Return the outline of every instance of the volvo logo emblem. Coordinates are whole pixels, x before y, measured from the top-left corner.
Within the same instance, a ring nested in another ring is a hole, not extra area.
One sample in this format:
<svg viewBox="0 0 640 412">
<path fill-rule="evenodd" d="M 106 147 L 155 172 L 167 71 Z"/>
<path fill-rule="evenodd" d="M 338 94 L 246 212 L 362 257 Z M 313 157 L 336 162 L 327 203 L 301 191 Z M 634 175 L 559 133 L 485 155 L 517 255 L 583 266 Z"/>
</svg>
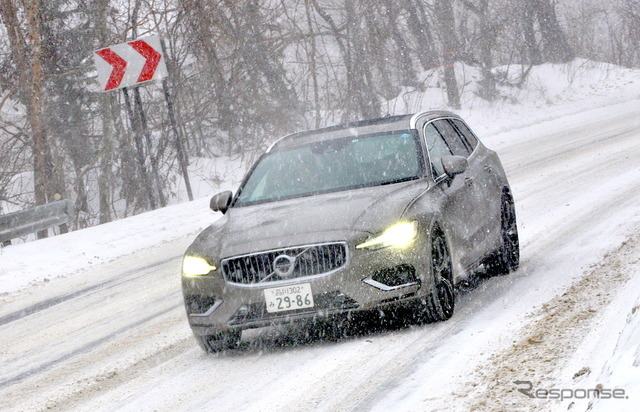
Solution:
<svg viewBox="0 0 640 412">
<path fill-rule="evenodd" d="M 293 273 L 295 265 L 295 258 L 283 254 L 276 257 L 273 262 L 273 268 L 276 274 L 282 277 L 289 277 Z"/>
</svg>

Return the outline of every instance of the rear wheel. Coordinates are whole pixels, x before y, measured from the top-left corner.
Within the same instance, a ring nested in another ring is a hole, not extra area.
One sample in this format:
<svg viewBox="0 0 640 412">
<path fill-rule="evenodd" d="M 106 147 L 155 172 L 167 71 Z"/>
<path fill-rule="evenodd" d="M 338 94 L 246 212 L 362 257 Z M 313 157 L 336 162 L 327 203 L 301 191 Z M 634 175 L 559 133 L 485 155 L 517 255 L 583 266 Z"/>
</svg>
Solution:
<svg viewBox="0 0 640 412">
<path fill-rule="evenodd" d="M 501 219 L 501 237 L 502 245 L 487 262 L 487 275 L 502 275 L 517 270 L 520 258 L 519 253 L 519 240 L 516 220 L 515 207 L 513 200 L 509 193 L 505 192 L 502 196 Z"/>
<path fill-rule="evenodd" d="M 432 236 L 431 259 L 431 272 L 433 283 L 433 287 L 426 299 L 426 306 L 424 309 L 424 314 L 425 320 L 429 322 L 444 321 L 449 319 L 453 315 L 455 304 L 455 295 L 451 257 L 445 238 L 441 231 L 436 230 Z"/>
<path fill-rule="evenodd" d="M 241 331 L 228 331 L 226 332 L 221 332 L 214 335 L 208 335 L 202 336 L 194 334 L 194 336 L 199 345 L 205 352 L 214 353 L 237 347 L 241 336 Z"/>
</svg>

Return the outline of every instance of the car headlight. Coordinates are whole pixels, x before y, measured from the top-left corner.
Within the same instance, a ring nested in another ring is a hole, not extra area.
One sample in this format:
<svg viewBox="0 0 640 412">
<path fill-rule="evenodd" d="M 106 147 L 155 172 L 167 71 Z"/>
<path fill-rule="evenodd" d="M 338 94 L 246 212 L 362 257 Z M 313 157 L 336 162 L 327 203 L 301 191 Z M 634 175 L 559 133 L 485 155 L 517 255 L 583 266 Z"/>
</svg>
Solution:
<svg viewBox="0 0 640 412">
<path fill-rule="evenodd" d="M 203 258 L 195 256 L 185 256 L 183 260 L 182 267 L 182 271 L 183 275 L 188 277 L 201 276 L 207 275 L 210 272 L 216 270 L 215 266 L 209 264 L 207 260 Z"/>
<path fill-rule="evenodd" d="M 356 249 L 373 249 L 390 247 L 403 248 L 407 247 L 413 243 L 417 236 L 417 224 L 416 220 L 411 222 L 401 222 L 393 225 L 385 230 L 380 234 L 370 238 L 366 241 L 356 246 Z"/>
</svg>

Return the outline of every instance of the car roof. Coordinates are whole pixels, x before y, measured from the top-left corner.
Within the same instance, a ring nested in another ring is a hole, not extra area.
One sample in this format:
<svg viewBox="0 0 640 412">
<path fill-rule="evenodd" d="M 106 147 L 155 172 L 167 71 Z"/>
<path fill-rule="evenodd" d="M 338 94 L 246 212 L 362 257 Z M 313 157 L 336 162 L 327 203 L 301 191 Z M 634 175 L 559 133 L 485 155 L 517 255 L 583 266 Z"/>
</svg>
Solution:
<svg viewBox="0 0 640 412">
<path fill-rule="evenodd" d="M 283 137 L 276 141 L 267 151 L 278 150 L 299 146 L 315 142 L 335 139 L 350 136 L 355 136 L 404 130 L 415 129 L 415 120 L 419 117 L 428 120 L 444 117 L 452 117 L 459 118 L 459 116 L 451 112 L 442 110 L 432 110 L 413 114 L 399 115 L 346 123 L 313 130 L 302 131 L 290 134 Z"/>
</svg>

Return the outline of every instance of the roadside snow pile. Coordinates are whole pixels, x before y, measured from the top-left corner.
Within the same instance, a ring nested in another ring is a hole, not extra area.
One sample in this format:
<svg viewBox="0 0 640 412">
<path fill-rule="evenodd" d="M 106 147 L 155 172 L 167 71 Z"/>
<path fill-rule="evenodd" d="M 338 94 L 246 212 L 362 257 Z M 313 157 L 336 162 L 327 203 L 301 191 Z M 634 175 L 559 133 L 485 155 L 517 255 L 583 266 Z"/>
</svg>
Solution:
<svg viewBox="0 0 640 412">
<path fill-rule="evenodd" d="M 612 295 L 610 291 L 592 287 L 589 291 L 596 299 L 604 298 L 612 301 L 608 305 L 599 307 L 595 317 L 586 323 L 590 330 L 564 366 L 557 373 L 556 388 L 573 389 L 575 396 L 571 398 L 565 397 L 559 410 L 626 411 L 637 411 L 640 394 L 640 278 L 640 233 L 636 231 L 636 235 L 627 240 L 616 253 L 610 253 L 605 259 L 605 267 L 611 274 L 616 273 L 629 277 L 623 288 Z M 601 396 L 577 397 L 580 390 L 602 390 Z M 584 327 L 584 324 L 577 324 L 574 329 Z M 590 298 L 585 304 L 592 303 Z"/>
<path fill-rule="evenodd" d="M 625 396 L 633 400 L 634 406 L 630 405 L 628 401 L 623 405 L 610 405 L 605 401 L 601 399 L 596 401 L 593 410 L 616 410 L 616 411 L 637 409 L 637 403 L 640 398 L 640 296 L 635 302 L 627 316 L 625 325 L 619 336 L 616 347 L 609 361 L 601 374 L 600 380 L 607 382 L 607 388 L 621 388 L 625 390 Z"/>
<path fill-rule="evenodd" d="M 598 369 L 585 368 L 593 375 L 579 384 L 582 386 L 600 388 L 605 388 L 611 391 L 618 390 L 618 396 L 614 398 L 602 396 L 588 401 L 574 401 L 577 410 L 608 411 L 637 411 L 638 399 L 640 399 L 640 297 L 638 293 L 639 281 L 632 281 L 628 286 L 627 294 L 623 293 L 608 310 L 607 320 L 603 321 L 597 331 L 599 339 L 595 341 L 595 347 L 588 354 L 582 353 L 583 357 L 589 357 L 584 362 Z M 640 269 L 640 265 L 635 265 L 637 274 Z M 635 294 L 635 300 L 630 298 Z"/>
<path fill-rule="evenodd" d="M 563 377 L 561 387 L 585 390 L 602 390 L 600 397 L 576 398 L 564 400 L 562 410 L 629 412 L 638 410 L 637 404 L 640 397 L 640 297 L 635 286 L 640 286 L 640 282 L 632 280 L 627 287 L 635 293 L 625 293 L 607 308 L 602 320 L 592 325 L 594 330 L 584 341 L 583 347 L 578 351 L 569 365 L 562 373 Z M 588 365 L 577 370 L 578 365 Z M 628 298 L 635 294 L 635 300 Z"/>
</svg>

